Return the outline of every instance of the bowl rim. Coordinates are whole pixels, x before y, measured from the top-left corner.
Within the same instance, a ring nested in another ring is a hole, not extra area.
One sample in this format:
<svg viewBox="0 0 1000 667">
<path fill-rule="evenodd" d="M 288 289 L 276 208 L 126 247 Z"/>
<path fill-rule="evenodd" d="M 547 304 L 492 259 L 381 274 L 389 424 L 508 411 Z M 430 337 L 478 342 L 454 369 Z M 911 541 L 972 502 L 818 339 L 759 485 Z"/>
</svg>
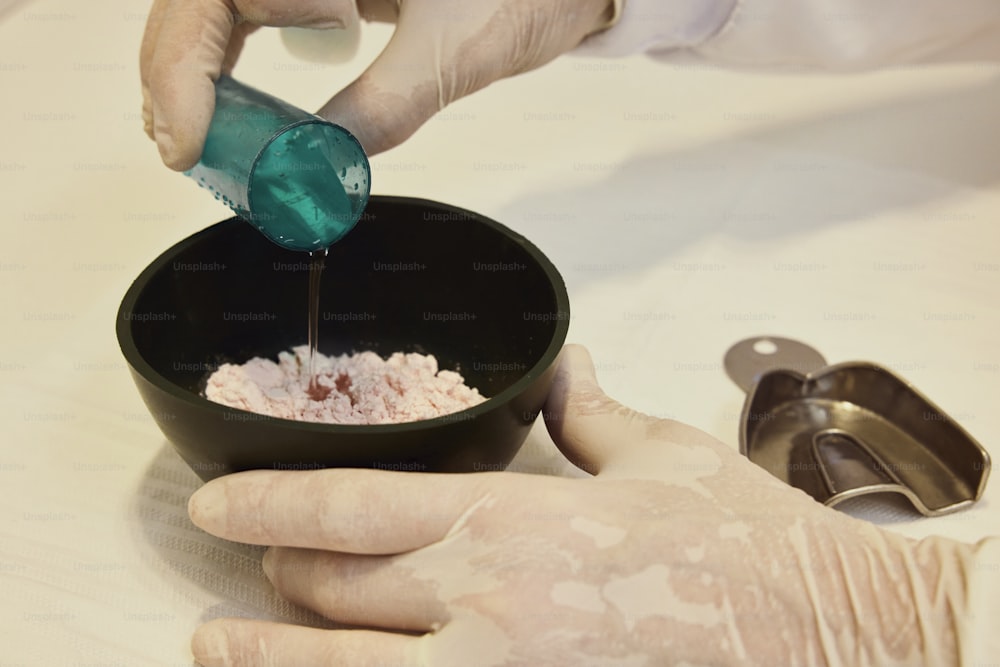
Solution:
<svg viewBox="0 0 1000 667">
<path fill-rule="evenodd" d="M 371 195 L 369 201 L 443 210 L 459 219 L 471 219 L 493 228 L 523 247 L 538 263 L 554 289 L 556 305 L 554 332 L 541 357 L 510 386 L 480 403 L 460 411 L 424 420 L 381 424 L 343 424 L 314 422 L 274 417 L 224 405 L 181 387 L 158 372 L 141 354 L 131 334 L 132 318 L 128 317 L 152 276 L 173 261 L 178 252 L 194 244 L 202 237 L 217 232 L 220 227 L 238 222 L 248 224 L 244 219 L 234 216 L 217 222 L 184 238 L 163 251 L 145 267 L 133 281 L 122 298 L 116 316 L 116 335 L 121 352 L 132 370 L 158 389 L 189 405 L 205 410 L 235 422 L 267 422 L 269 426 L 306 432 L 356 435 L 362 433 L 380 434 L 438 428 L 445 425 L 473 420 L 509 403 L 513 398 L 522 393 L 554 364 L 562 348 L 568 333 L 570 314 L 569 298 L 563 278 L 549 258 L 534 244 L 524 236 L 487 216 L 442 202 L 422 198 L 388 195 Z"/>
</svg>

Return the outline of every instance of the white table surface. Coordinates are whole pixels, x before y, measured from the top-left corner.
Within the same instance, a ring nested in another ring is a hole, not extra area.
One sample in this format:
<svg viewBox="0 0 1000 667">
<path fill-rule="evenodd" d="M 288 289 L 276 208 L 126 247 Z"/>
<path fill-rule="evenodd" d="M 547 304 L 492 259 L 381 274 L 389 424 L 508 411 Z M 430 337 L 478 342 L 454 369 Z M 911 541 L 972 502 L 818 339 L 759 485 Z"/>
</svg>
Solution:
<svg viewBox="0 0 1000 667">
<path fill-rule="evenodd" d="M 1000 67 L 981 65 L 912 68 L 849 76 L 750 74 L 657 63 L 639 57 L 622 60 L 562 59 L 540 71 L 500 83 L 449 108 L 403 146 L 372 159 L 373 192 L 436 199 L 483 213 L 527 235 L 549 255 L 566 278 L 573 310 L 569 339 L 589 346 L 607 392 L 637 409 L 695 424 L 735 447 L 742 395 L 721 369 L 722 354 L 736 340 L 764 333 L 811 342 L 831 361 L 871 360 L 899 371 L 1000 458 L 1000 186 Z M 36 0 L 0 5 L 0 188 L 3 222 L 0 267 L 0 658 L 2 665 L 191 665 L 187 639 L 198 622 L 224 613 L 317 621 L 274 598 L 258 567 L 260 550 L 217 541 L 194 530 L 185 518 L 185 499 L 198 484 L 146 414 L 114 340 L 117 303 L 136 274 L 168 245 L 230 214 L 183 176 L 167 171 L 141 129 L 137 55 L 148 2 Z M 273 30 L 252 37 L 236 76 L 305 108 L 315 108 L 358 73 L 389 36 L 386 27 L 365 27 L 361 54 L 348 65 L 314 65 L 289 56 Z M 995 481 L 972 510 L 923 520 L 896 503 L 858 504 L 851 512 L 911 536 L 941 534 L 969 541 L 1000 530 L 1000 497 Z M 566 472 L 542 429 L 536 427 L 515 464 L 522 471 Z"/>
</svg>

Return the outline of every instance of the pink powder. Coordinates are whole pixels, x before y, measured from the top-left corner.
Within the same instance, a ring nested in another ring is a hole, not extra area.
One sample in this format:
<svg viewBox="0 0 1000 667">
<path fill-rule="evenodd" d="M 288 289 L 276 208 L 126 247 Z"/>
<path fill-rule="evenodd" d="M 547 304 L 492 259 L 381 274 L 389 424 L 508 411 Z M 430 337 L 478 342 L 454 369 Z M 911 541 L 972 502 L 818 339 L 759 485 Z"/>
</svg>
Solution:
<svg viewBox="0 0 1000 667">
<path fill-rule="evenodd" d="M 278 362 L 256 357 L 241 365 L 227 364 L 220 366 L 209 378 L 205 393 L 208 399 L 228 406 L 274 417 L 305 421 L 344 424 L 374 424 L 407 422 L 428 419 L 459 411 L 485 401 L 477 389 L 468 387 L 459 373 L 439 369 L 435 356 L 415 353 L 395 353 L 386 361 L 373 351 L 330 357 L 318 353 L 315 364 L 319 385 L 330 392 L 323 400 L 313 400 L 307 392 L 309 377 L 308 346 L 299 346 L 288 352 L 280 352 Z"/>
</svg>

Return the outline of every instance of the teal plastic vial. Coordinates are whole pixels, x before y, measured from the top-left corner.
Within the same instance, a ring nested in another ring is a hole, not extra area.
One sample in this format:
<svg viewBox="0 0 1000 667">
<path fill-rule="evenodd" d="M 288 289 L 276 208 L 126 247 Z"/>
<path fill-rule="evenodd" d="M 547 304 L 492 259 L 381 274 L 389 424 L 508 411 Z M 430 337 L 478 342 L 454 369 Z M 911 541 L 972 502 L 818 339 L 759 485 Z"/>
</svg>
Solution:
<svg viewBox="0 0 1000 667">
<path fill-rule="evenodd" d="M 370 195 L 370 165 L 363 149 L 355 137 L 344 128 L 223 75 L 216 83 L 216 105 L 200 161 L 186 173 L 275 243 L 288 249 L 309 252 L 327 248 L 348 233 L 361 217 Z"/>
</svg>

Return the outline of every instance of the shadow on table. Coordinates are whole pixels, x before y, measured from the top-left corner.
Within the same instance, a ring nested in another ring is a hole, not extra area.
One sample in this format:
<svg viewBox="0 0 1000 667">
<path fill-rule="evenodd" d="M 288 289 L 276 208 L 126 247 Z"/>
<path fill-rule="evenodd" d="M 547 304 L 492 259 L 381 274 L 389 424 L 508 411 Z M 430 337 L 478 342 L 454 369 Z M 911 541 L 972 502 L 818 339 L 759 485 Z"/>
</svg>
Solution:
<svg viewBox="0 0 1000 667">
<path fill-rule="evenodd" d="M 651 266 L 699 239 L 719 235 L 765 243 L 769 240 L 947 199 L 962 190 L 993 187 L 1000 182 L 1000 79 L 994 79 L 954 90 L 910 95 L 862 108 L 734 134 L 729 138 L 683 150 L 634 157 L 621 164 L 573 164 L 572 170 L 593 172 L 596 183 L 564 190 L 550 189 L 508 204 L 497 218 L 522 232 L 545 251 L 562 270 L 570 287 Z M 929 221 L 948 225 L 967 213 L 952 209 Z"/>
<path fill-rule="evenodd" d="M 174 588 L 174 594 L 186 597 L 194 605 L 205 605 L 206 601 L 221 600 L 206 607 L 202 621 L 220 617 L 244 617 L 288 622 L 315 627 L 335 627 L 331 621 L 281 599 L 274 591 L 263 572 L 260 563 L 264 547 L 235 543 L 209 535 L 192 524 L 187 514 L 187 500 L 202 483 L 166 441 L 142 476 L 129 509 L 130 520 L 141 543 L 143 555 L 154 571 L 161 574 L 164 585 Z"/>
<path fill-rule="evenodd" d="M 266 548 L 227 541 L 208 534 L 192 524 L 187 513 L 187 502 L 191 495 L 203 483 L 165 441 L 142 476 L 129 507 L 129 522 L 134 528 L 143 557 L 161 578 L 159 585 L 172 589 L 172 594 L 186 597 L 188 603 L 205 607 L 201 622 L 223 617 L 243 617 L 287 622 L 319 628 L 343 627 L 317 614 L 289 603 L 276 594 L 264 575 L 260 561 Z M 533 429 L 512 466 L 514 471 L 536 474 L 585 476 L 562 457 L 548 438 L 540 421 Z"/>
</svg>

